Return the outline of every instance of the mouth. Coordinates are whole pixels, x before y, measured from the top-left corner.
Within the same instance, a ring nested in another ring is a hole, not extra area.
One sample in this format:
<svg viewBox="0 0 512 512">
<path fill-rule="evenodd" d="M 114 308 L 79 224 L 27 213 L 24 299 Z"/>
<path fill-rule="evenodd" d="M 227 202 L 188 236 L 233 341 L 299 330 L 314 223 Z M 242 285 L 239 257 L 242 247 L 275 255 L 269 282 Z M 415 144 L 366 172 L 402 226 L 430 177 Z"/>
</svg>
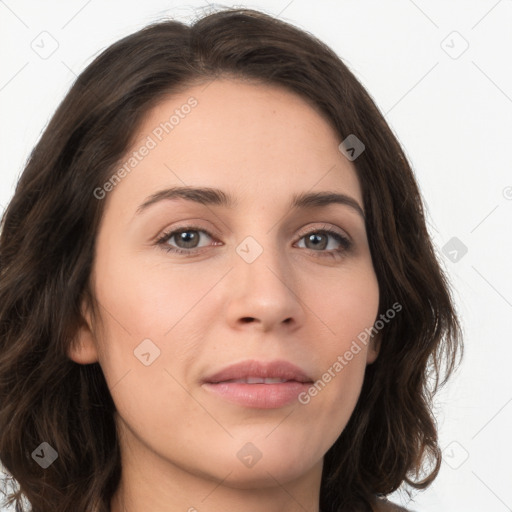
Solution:
<svg viewBox="0 0 512 512">
<path fill-rule="evenodd" d="M 272 378 L 250 377 L 240 379 L 233 379 L 222 382 L 233 383 L 259 384 L 274 384 L 286 382 L 289 382 L 289 380 L 280 378 Z"/>
<path fill-rule="evenodd" d="M 300 393 L 308 389 L 314 381 L 299 367 L 287 361 L 264 362 L 251 360 L 226 367 L 204 379 L 202 383 L 203 389 L 226 401 L 249 408 L 272 409 L 283 407 L 295 401 Z"/>
</svg>

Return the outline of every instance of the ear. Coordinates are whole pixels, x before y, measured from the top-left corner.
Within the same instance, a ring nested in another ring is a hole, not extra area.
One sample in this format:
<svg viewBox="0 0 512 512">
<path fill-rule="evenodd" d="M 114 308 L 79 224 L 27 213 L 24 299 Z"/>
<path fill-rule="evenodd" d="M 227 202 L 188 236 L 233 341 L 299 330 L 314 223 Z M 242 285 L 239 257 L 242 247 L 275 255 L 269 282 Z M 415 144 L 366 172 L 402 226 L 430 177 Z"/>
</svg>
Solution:
<svg viewBox="0 0 512 512">
<path fill-rule="evenodd" d="M 372 337 L 370 342 L 368 346 L 367 355 L 367 364 L 372 364 L 377 358 L 380 351 L 381 341 L 382 336 L 380 331 L 379 333 Z"/>
<path fill-rule="evenodd" d="M 88 305 L 85 299 L 82 301 L 81 316 L 81 321 L 74 338 L 68 348 L 68 357 L 75 362 L 81 364 L 89 364 L 98 362 L 98 353 L 96 343 L 96 341 L 92 327 L 91 317 Z"/>
</svg>

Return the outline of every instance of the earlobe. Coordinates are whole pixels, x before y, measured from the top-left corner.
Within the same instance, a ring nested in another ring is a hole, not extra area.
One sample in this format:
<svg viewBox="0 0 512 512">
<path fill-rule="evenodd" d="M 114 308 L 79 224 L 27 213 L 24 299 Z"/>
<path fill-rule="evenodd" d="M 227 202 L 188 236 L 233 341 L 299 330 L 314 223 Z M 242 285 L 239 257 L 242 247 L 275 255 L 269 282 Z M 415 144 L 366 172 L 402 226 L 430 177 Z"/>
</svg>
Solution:
<svg viewBox="0 0 512 512">
<path fill-rule="evenodd" d="M 80 332 L 70 344 L 68 351 L 68 357 L 75 362 L 81 364 L 90 364 L 98 361 L 97 351 L 93 339 L 89 334 Z M 81 331 L 84 328 L 80 328 Z"/>
<path fill-rule="evenodd" d="M 91 325 L 90 316 L 86 307 L 82 307 L 82 320 L 80 325 L 78 328 L 74 338 L 70 343 L 68 350 L 68 357 L 75 362 L 81 364 L 89 364 L 98 362 L 98 355 L 96 343 Z"/>
<path fill-rule="evenodd" d="M 381 334 L 379 333 L 374 337 L 372 338 L 369 344 L 367 352 L 367 364 L 371 364 L 374 363 L 377 358 L 380 351 L 381 339 Z"/>
</svg>

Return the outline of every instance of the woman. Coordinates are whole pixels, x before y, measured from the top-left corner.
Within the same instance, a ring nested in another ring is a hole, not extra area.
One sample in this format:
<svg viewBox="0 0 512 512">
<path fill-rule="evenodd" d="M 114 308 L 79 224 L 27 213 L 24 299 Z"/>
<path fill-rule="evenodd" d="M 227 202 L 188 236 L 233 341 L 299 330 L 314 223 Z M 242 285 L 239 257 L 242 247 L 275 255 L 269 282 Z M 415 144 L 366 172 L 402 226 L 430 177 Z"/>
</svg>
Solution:
<svg viewBox="0 0 512 512">
<path fill-rule="evenodd" d="M 253 10 L 229 9 L 203 17 L 190 27 L 174 21 L 159 22 L 119 41 L 103 52 L 77 79 L 33 151 L 4 216 L 0 241 L 0 460 L 19 485 L 18 507 L 24 495 L 35 511 L 287 511 L 370 511 L 397 509 L 384 498 L 405 482 L 420 490 L 433 483 L 442 461 L 431 404 L 434 392 L 449 376 L 462 347 L 459 325 L 449 290 L 427 231 L 418 187 L 402 149 L 368 94 L 340 59 L 319 40 L 288 24 Z"/>
</svg>

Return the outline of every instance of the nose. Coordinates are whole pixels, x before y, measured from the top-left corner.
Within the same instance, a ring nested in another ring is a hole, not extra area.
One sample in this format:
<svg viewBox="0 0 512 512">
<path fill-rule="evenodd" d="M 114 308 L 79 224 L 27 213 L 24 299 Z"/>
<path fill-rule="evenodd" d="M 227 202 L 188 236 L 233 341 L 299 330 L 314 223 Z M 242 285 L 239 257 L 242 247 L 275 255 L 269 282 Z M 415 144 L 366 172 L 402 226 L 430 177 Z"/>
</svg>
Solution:
<svg viewBox="0 0 512 512">
<path fill-rule="evenodd" d="M 288 332 L 296 330 L 303 324 L 305 315 L 304 305 L 300 298 L 300 284 L 297 276 L 284 254 L 274 247 L 262 247 L 262 252 L 252 261 L 244 257 L 242 252 L 235 254 L 233 258 L 234 269 L 229 273 L 229 280 L 227 284 L 227 311 L 228 321 L 231 327 L 237 330 L 246 329 L 255 329 L 263 332 L 284 330 Z"/>
</svg>

